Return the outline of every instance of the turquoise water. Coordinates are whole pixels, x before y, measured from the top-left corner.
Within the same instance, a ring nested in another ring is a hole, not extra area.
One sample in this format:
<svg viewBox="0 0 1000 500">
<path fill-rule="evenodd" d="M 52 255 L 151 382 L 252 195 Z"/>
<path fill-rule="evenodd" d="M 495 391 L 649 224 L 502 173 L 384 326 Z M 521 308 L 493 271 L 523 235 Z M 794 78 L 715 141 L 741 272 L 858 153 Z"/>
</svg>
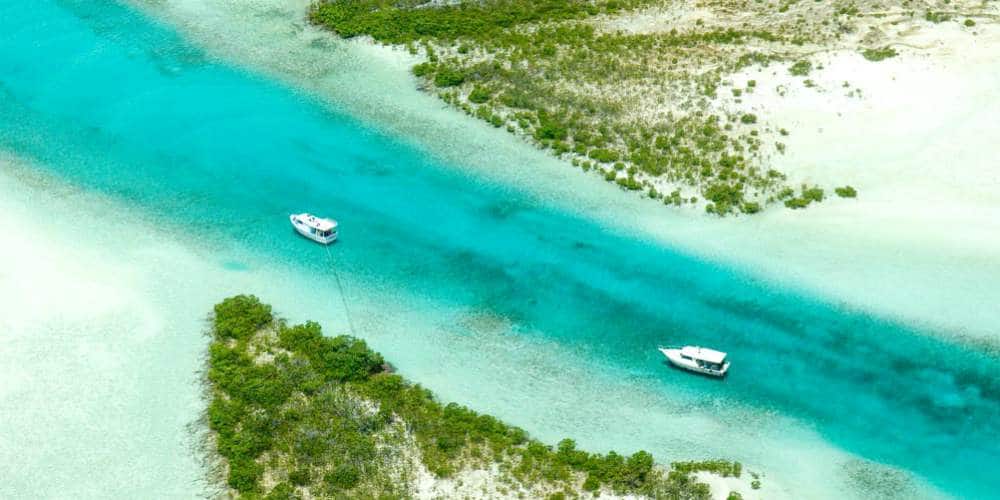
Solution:
<svg viewBox="0 0 1000 500">
<path fill-rule="evenodd" d="M 1000 485 L 1000 360 L 900 326 L 773 287 L 744 274 L 692 258 L 538 202 L 515 187 L 491 184 L 436 161 L 305 96 L 258 76 L 212 61 L 166 28 L 110 1 L 7 1 L 0 9 L 0 147 L 32 160 L 60 178 L 107 195 L 202 240 L 232 270 L 245 265 L 235 257 L 248 248 L 302 268 L 288 279 L 329 279 L 328 261 L 318 258 L 313 244 L 291 236 L 285 215 L 304 210 L 338 216 L 343 226 L 342 241 L 332 248 L 332 257 L 351 279 L 381 293 L 400 292 L 424 297 L 433 303 L 465 307 L 509 320 L 521 335 L 534 335 L 580 351 L 593 370 L 621 370 L 642 388 L 669 391 L 702 412 L 730 402 L 799 419 L 851 453 L 913 471 L 949 493 L 971 498 L 988 498 Z M 737 364 L 725 382 L 680 375 L 663 366 L 656 343 L 706 343 L 729 351 Z"/>
</svg>

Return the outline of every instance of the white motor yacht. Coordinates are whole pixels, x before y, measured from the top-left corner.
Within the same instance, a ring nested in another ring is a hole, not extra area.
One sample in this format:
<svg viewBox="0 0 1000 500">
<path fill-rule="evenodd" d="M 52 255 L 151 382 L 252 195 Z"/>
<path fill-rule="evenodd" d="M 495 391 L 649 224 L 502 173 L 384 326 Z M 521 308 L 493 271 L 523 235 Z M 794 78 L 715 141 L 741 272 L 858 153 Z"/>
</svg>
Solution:
<svg viewBox="0 0 1000 500">
<path fill-rule="evenodd" d="M 325 245 L 331 243 L 336 240 L 338 235 L 337 230 L 338 223 L 332 219 L 320 218 L 307 213 L 293 214 L 289 216 L 290 221 L 292 225 L 299 234 L 314 241 Z"/>
<path fill-rule="evenodd" d="M 694 372 L 717 377 L 722 377 L 726 375 L 730 364 L 727 360 L 727 353 L 707 348 L 695 346 L 671 347 L 660 346 L 658 349 L 674 366 Z"/>
</svg>

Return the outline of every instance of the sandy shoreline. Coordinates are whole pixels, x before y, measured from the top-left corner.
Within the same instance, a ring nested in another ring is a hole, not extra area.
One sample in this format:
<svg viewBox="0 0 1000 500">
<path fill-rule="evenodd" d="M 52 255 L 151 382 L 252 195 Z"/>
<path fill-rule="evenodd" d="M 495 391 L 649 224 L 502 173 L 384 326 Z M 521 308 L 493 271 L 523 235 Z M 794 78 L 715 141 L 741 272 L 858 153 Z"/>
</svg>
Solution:
<svg viewBox="0 0 1000 500">
<path fill-rule="evenodd" d="M 995 117 L 1000 108 L 1000 67 L 994 55 L 1000 44 L 1000 31 L 996 25 L 981 26 L 973 37 L 956 26 L 933 26 L 909 36 L 914 45 L 934 47 L 925 51 L 901 48 L 899 57 L 871 63 L 856 53 L 834 52 L 818 58 L 824 68 L 810 75 L 818 87 L 811 89 L 779 72 L 778 83 L 788 89 L 784 97 L 767 88 L 745 99 L 744 105 L 777 123 L 791 124 L 787 155 L 775 159 L 782 169 L 803 182 L 830 183 L 847 178 L 860 192 L 857 200 L 832 200 L 803 212 L 779 211 L 763 216 L 758 233 L 766 247 L 781 248 L 774 235 L 783 235 L 797 247 L 778 252 L 782 265 L 797 269 L 802 281 L 852 305 L 870 304 L 874 312 L 961 336 L 995 342 L 1000 316 L 993 305 L 1000 296 L 996 283 L 1000 273 L 1000 168 L 991 152 L 1000 139 Z M 826 266 L 829 277 L 817 283 L 807 275 Z M 852 89 L 860 89 L 863 98 L 848 96 Z M 758 257 L 758 266 L 774 268 Z"/>
</svg>

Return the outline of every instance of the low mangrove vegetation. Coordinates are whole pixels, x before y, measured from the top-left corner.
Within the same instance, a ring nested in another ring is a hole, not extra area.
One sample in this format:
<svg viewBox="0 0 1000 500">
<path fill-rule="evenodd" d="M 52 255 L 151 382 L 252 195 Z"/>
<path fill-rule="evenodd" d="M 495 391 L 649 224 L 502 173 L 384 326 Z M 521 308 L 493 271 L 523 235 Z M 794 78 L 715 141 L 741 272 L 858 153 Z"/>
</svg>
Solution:
<svg viewBox="0 0 1000 500">
<path fill-rule="evenodd" d="M 369 36 L 378 42 L 404 46 L 425 60 L 413 67 L 413 74 L 444 101 L 470 115 L 524 137 L 590 173 L 669 205 L 702 204 L 712 214 L 756 213 L 775 203 L 799 209 L 817 200 L 799 197 L 789 200 L 778 195 L 790 187 L 786 174 L 769 167 L 773 155 L 785 154 L 785 144 L 777 140 L 789 132 L 741 106 L 746 94 L 762 91 L 754 79 L 741 86 L 730 78 L 746 69 L 779 63 L 808 88 L 823 91 L 808 75 L 823 66 L 810 60 L 817 47 L 851 47 L 873 62 L 897 55 L 884 34 L 889 28 L 898 33 L 900 19 L 886 19 L 884 2 L 743 2 L 737 7 L 725 0 L 705 0 L 698 7 L 712 11 L 713 17 L 651 25 L 645 19 L 677 10 L 675 5 L 659 0 L 317 0 L 309 10 L 309 20 L 344 37 Z M 905 22 L 920 22 L 903 0 L 894 0 Z M 939 23 L 947 16 L 927 10 L 926 19 Z M 622 162 L 628 173 L 614 167 Z"/>
<path fill-rule="evenodd" d="M 235 497 L 275 499 L 314 498 L 411 498 L 419 488 L 421 478 L 460 480 L 463 473 L 473 470 L 492 471 L 495 483 L 475 495 L 565 498 L 592 497 L 604 492 L 670 499 L 709 499 L 709 488 L 693 476 L 699 470 L 738 478 L 743 471 L 740 463 L 721 460 L 675 463 L 668 467 L 657 466 L 650 454 L 641 450 L 630 455 L 593 453 L 578 449 L 570 438 L 551 446 L 533 439 L 523 430 L 460 405 L 438 401 L 431 392 L 393 372 L 384 359 L 361 340 L 346 336 L 327 337 L 314 321 L 292 326 L 274 315 L 270 307 L 251 295 L 238 295 L 216 304 L 212 318 L 205 379 L 209 401 L 206 413 L 211 453 L 217 458 L 220 480 Z"/>
<path fill-rule="evenodd" d="M 862 51 L 862 55 L 868 60 L 877 62 L 889 58 L 894 57 L 898 55 L 897 51 L 893 48 L 889 46 L 875 49 L 870 48 Z"/>
<path fill-rule="evenodd" d="M 856 189 L 849 185 L 835 188 L 835 192 L 839 197 L 846 198 L 857 198 L 857 193 Z"/>
</svg>

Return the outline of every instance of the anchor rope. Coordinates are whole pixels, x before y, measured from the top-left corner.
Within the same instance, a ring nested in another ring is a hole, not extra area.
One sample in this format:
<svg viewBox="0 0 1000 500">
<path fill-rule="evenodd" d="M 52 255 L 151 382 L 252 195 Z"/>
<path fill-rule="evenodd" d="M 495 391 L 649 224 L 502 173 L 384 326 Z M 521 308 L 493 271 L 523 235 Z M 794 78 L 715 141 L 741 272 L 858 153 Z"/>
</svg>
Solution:
<svg viewBox="0 0 1000 500">
<path fill-rule="evenodd" d="M 331 267 L 332 267 L 344 310 L 345 316 L 347 320 L 349 327 L 352 336 L 357 337 L 344 291 L 339 275 L 336 264 L 333 259 L 328 245 L 324 245 Z"/>
</svg>

